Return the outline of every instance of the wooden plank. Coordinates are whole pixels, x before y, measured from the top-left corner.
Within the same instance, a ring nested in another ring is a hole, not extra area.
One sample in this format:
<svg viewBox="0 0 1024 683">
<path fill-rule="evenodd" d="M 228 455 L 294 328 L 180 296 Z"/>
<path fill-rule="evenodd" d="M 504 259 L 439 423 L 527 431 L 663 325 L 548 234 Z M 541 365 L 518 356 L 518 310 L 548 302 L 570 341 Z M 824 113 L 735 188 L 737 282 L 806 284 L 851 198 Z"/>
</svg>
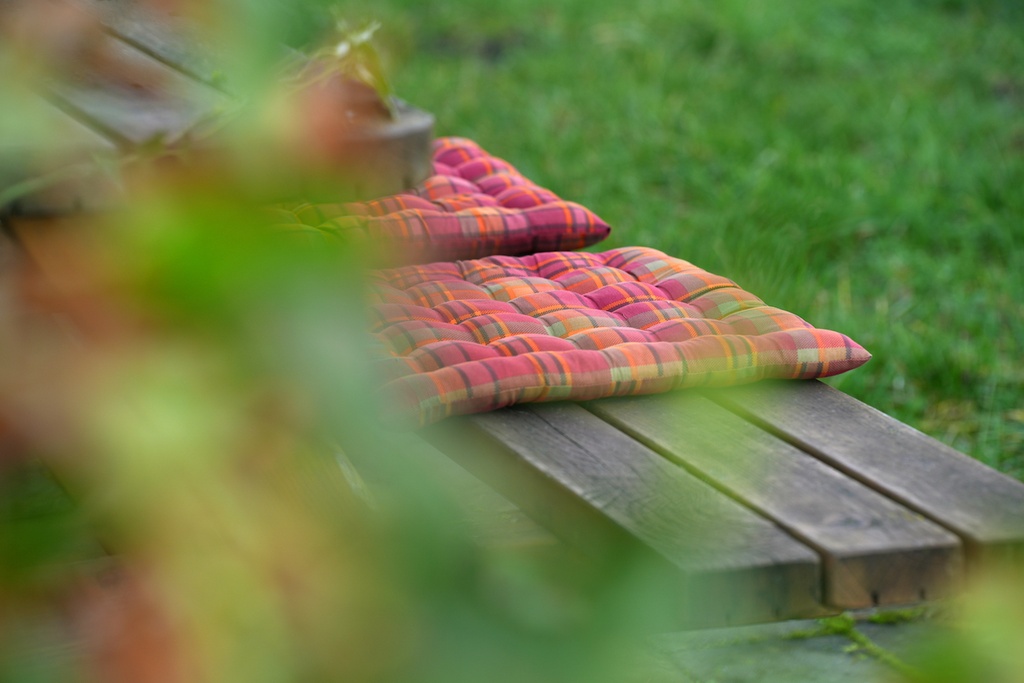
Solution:
<svg viewBox="0 0 1024 683">
<path fill-rule="evenodd" d="M 103 24 L 114 36 L 167 65 L 198 81 L 219 89 L 223 88 L 222 77 L 216 62 L 210 55 L 211 45 L 197 37 L 195 27 L 191 25 L 173 9 L 173 4 L 167 6 L 151 3 L 145 6 L 123 0 L 80 0 L 80 4 L 89 11 L 97 12 Z"/>
<path fill-rule="evenodd" d="M 794 383 L 770 382 L 708 393 L 715 401 L 762 425 L 815 456 L 950 529 L 964 540 L 970 562 L 1020 552 L 1024 547 L 1024 488 L 1023 484 L 818 381 Z"/>
<path fill-rule="evenodd" d="M 64 110 L 125 148 L 131 148 L 158 138 L 167 143 L 178 141 L 194 128 L 214 117 L 229 102 L 225 96 L 212 88 L 185 76 L 137 49 L 109 35 L 103 49 L 108 58 L 107 73 L 101 73 L 87 66 L 71 78 L 51 85 L 50 92 L 53 99 Z"/>
<path fill-rule="evenodd" d="M 677 601 L 680 625 L 732 624 L 821 613 L 821 574 L 818 556 L 775 526 L 573 403 L 513 407 L 487 414 L 451 419 L 422 431 L 425 438 L 474 474 L 494 486 L 545 527 L 570 544 L 587 552 L 596 562 L 613 564 L 632 554 L 642 554 L 665 578 L 666 601 Z"/>
<path fill-rule="evenodd" d="M 827 604 L 845 609 L 884 604 L 904 604 L 947 595 L 962 575 L 962 550 L 957 536 L 693 392 L 680 393 L 592 402 L 588 409 L 763 514 L 823 554 L 825 566 L 825 595 Z"/>
<path fill-rule="evenodd" d="M 380 501 L 392 497 L 403 498 L 410 495 L 409 488 L 415 489 L 413 495 L 431 495 L 436 509 L 446 504 L 452 505 L 453 523 L 466 527 L 474 540 L 483 547 L 528 549 L 541 553 L 561 545 L 553 535 L 537 524 L 506 498 L 416 435 L 407 433 L 376 434 L 374 447 L 370 453 L 350 452 L 347 457 L 365 481 L 374 499 Z"/>
</svg>

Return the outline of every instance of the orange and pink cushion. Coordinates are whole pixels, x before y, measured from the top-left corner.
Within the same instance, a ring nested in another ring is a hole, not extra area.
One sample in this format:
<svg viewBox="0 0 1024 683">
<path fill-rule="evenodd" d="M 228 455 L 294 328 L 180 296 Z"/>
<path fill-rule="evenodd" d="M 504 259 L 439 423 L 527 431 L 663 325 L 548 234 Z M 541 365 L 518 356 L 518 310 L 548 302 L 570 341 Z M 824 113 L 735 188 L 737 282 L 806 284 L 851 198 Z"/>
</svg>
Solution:
<svg viewBox="0 0 1024 683">
<path fill-rule="evenodd" d="M 527 179 L 505 160 L 492 156 L 469 139 L 449 137 L 434 142 L 433 174 L 417 187 L 406 192 L 365 202 L 342 204 L 301 204 L 290 207 L 276 207 L 282 224 L 299 230 L 327 235 L 354 230 L 364 233 L 392 263 L 419 263 L 436 259 L 463 259 L 497 254 L 518 255 L 547 251 L 579 249 L 604 239 L 610 231 L 609 225 L 587 208 L 559 197 Z"/>
<path fill-rule="evenodd" d="M 768 378 L 815 378 L 839 374 L 864 364 L 871 354 L 842 333 L 814 328 L 796 315 L 768 305 L 730 280 L 653 249 L 634 247 L 595 253 L 555 251 L 517 257 L 504 256 L 394 268 L 374 272 L 374 327 L 388 408 L 394 417 L 414 425 L 427 425 L 451 415 L 482 412 L 521 402 L 595 399 L 604 397 L 655 393 L 683 387 L 728 385 Z"/>
</svg>

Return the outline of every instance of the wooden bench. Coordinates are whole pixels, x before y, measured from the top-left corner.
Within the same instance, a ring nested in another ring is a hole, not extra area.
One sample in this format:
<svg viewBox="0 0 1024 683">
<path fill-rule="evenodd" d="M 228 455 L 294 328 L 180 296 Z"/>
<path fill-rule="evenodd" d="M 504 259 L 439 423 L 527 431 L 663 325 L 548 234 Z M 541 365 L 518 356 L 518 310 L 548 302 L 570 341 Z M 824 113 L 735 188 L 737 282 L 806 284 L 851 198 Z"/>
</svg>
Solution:
<svg viewBox="0 0 1024 683">
<path fill-rule="evenodd" d="M 501 491 L 559 537 L 592 549 L 622 531 L 668 560 L 681 571 L 694 603 L 680 609 L 696 622 L 725 623 L 787 618 L 875 606 L 914 603 L 948 596 L 968 571 L 984 560 L 1019 551 L 1024 529 L 1024 486 L 820 382 L 768 382 L 723 390 L 604 400 L 585 405 L 555 404 L 515 408 L 442 423 L 424 434 L 431 443 Z M 592 528 L 604 531 L 596 540 Z"/>
<path fill-rule="evenodd" d="M 679 592 L 667 598 L 678 602 L 679 625 L 710 626 L 804 617 L 850 609 L 931 601 L 950 595 L 979 563 L 1020 552 L 1024 544 L 1024 485 L 819 382 L 765 382 L 744 387 L 570 404 L 530 405 L 446 421 L 422 431 L 393 450 L 427 461 L 462 493 L 483 543 L 504 544 L 529 552 L 583 553 L 592 562 L 609 562 L 625 548 L 648 555 Z M 162 73 L 162 82 L 176 85 L 163 93 L 110 86 L 99 80 L 57 84 L 40 98 L 40 108 L 68 141 L 64 163 L 120 154 L 158 135 L 173 141 L 199 126 L 226 100 L 208 64 L 151 19 L 115 13 L 108 24 L 107 39 L 133 69 Z M 33 263 L 52 279 L 65 277 L 70 264 L 66 236 L 76 212 L 116 200 L 117 189 L 100 175 L 84 184 L 79 176 L 8 204 L 3 223 Z M 373 485 L 387 487 L 379 467 L 354 455 L 355 465 Z M 17 179 L 19 156 L 30 150 L 3 149 L 8 178 Z"/>
</svg>

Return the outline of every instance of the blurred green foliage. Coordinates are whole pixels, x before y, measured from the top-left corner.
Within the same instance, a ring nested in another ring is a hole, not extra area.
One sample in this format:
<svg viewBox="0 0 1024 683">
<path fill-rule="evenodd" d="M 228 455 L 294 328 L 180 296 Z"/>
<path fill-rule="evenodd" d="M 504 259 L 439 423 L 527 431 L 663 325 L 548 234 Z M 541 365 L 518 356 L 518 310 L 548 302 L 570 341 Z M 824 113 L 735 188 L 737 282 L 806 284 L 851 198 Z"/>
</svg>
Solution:
<svg viewBox="0 0 1024 683">
<path fill-rule="evenodd" d="M 420 456 L 373 429 L 359 303 L 360 246 L 320 251 L 271 233 L 251 197 L 297 168 L 275 145 L 275 67 L 281 41 L 304 48 L 320 41 L 334 21 L 328 4 L 223 0 L 203 10 L 236 93 L 249 104 L 231 150 L 237 164 L 161 176 L 114 220 L 95 227 L 101 237 L 83 257 L 84 280 L 58 304 L 86 330 L 88 343 L 56 343 L 38 331 L 52 311 L 0 303 L 0 313 L 27 324 L 28 333 L 2 331 L 0 383 L 0 483 L 10 509 L 0 520 L 0 681 L 595 681 L 628 679 L 629 648 L 642 633 L 665 627 L 666 589 L 647 564 L 626 552 L 608 568 L 479 546 L 458 514 L 458 501 L 418 463 Z M 859 339 L 876 355 L 870 366 L 836 381 L 843 389 L 1019 477 L 1024 471 L 1021 365 L 1024 189 L 1024 14 L 1017 3 L 999 0 L 774 2 L 643 0 L 626 5 L 592 0 L 426 3 L 403 0 L 356 0 L 343 6 L 355 24 L 378 18 L 398 95 L 436 114 L 441 133 L 471 136 L 545 186 L 593 208 L 616 227 L 609 245 L 651 245 L 731 277 L 766 300 Z M 1018 635 L 1023 619 L 1012 604 L 978 601 L 966 647 L 944 650 L 957 664 L 928 680 L 973 680 L 972 671 L 1014 671 L 987 633 Z M 18 472 L 37 459 L 59 466 L 76 488 L 74 513 L 52 487 L 42 513 L 27 514 Z M 389 494 L 369 500 L 338 459 L 388 463 Z M 5 104 L 4 127 L 20 118 Z M 18 64 L 4 48 L 0 65 Z"/>
<path fill-rule="evenodd" d="M 238 107 L 214 150 L 166 150 L 158 143 L 128 161 L 132 190 L 111 213 L 78 217 L 71 231 L 50 225 L 68 258 L 53 279 L 6 261 L 0 273 L 0 355 L 8 360 L 0 373 L 0 681 L 42 681 L 359 681 L 404 682 L 618 680 L 638 635 L 663 626 L 672 605 L 667 586 L 628 548 L 616 549 L 606 564 L 584 562 L 566 550 L 540 553 L 479 543 L 447 482 L 433 476 L 414 442 L 399 442 L 381 426 L 368 369 L 362 283 L 368 247 L 339 237 L 327 248 L 275 230 L 265 205 L 299 176 L 324 170 L 305 166 L 311 150 L 281 144 L 305 120 L 273 67 L 282 43 L 321 40 L 327 6 L 227 1 L 199 6 L 204 28 L 212 34 Z M 35 26 L 45 35 L 94 37 L 99 26 L 59 4 Z M 8 80 L 33 80 L 15 66 L 52 43 L 23 36 L 0 49 Z M 16 115 L 17 100 L 5 106 L 3 142 L 16 141 L 35 121 Z M 40 59 L 57 71 L 73 66 L 63 48 Z M 359 472 L 375 469 L 384 483 L 367 492 Z M 44 474 L 53 468 L 71 496 Z M 39 8 L 20 4 L 31 20 Z M 198 8 L 182 1 L 181 13 Z"/>
</svg>

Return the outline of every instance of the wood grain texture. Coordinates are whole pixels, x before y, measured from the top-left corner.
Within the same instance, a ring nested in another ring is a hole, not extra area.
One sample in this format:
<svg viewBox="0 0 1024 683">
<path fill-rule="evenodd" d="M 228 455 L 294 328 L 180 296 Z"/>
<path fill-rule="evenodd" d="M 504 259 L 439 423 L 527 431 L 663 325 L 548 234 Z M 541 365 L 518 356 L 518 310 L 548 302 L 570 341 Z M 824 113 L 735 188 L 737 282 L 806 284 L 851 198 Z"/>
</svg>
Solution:
<svg viewBox="0 0 1024 683">
<path fill-rule="evenodd" d="M 613 563 L 632 553 L 641 553 L 663 568 L 662 575 L 672 584 L 673 600 L 678 601 L 680 624 L 738 623 L 820 613 L 821 574 L 817 555 L 763 518 L 756 515 L 575 404 L 562 403 L 511 408 L 487 414 L 449 420 L 422 431 L 426 439 L 506 495 L 531 516 L 567 542 L 586 551 L 598 563 Z"/>
<path fill-rule="evenodd" d="M 827 604 L 844 609 L 915 602 L 948 594 L 962 574 L 962 549 L 956 536 L 917 514 L 693 392 L 679 392 L 675 394 L 597 401 L 587 405 L 589 410 L 764 515 L 823 554 L 825 570 L 825 597 Z"/>
<path fill-rule="evenodd" d="M 51 84 L 50 95 L 55 103 L 70 114 L 126 149 L 157 139 L 167 143 L 178 141 L 191 130 L 215 116 L 228 101 L 222 93 L 188 77 L 110 35 L 103 49 L 109 60 L 103 73 L 87 65 L 69 78 Z"/>
<path fill-rule="evenodd" d="M 1024 488 L 1023 484 L 818 381 L 801 382 L 768 382 L 707 393 L 711 398 L 739 414 L 764 425 L 815 456 L 952 530 L 964 540 L 971 561 L 1020 551 L 1024 546 Z"/>
<path fill-rule="evenodd" d="M 210 54 L 214 47 L 197 35 L 196 27 L 190 25 L 174 12 L 173 4 L 163 8 L 156 4 L 145 7 L 123 0 L 79 0 L 79 4 L 84 8 L 98 13 L 102 22 L 114 36 L 192 78 L 218 88 L 223 87 L 222 79 L 216 59 Z"/>
<path fill-rule="evenodd" d="M 365 481 L 373 499 L 383 505 L 388 497 L 406 498 L 410 495 L 427 495 L 435 497 L 430 507 L 451 506 L 450 514 L 454 517 L 453 523 L 465 528 L 480 546 L 542 550 L 560 545 L 559 541 L 549 532 L 537 524 L 506 498 L 416 435 L 405 433 L 375 434 L 374 447 L 371 452 L 364 453 L 354 450 L 347 455 Z"/>
</svg>

